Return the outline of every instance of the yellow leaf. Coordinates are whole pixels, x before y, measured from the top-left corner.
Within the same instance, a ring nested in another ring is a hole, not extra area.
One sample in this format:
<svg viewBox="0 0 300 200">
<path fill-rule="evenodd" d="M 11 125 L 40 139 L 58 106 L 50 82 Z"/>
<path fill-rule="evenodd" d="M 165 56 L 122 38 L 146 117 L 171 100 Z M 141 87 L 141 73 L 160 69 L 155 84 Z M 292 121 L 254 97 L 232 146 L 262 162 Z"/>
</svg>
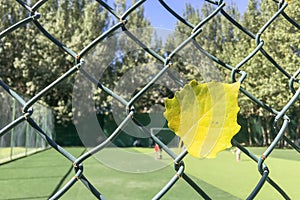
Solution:
<svg viewBox="0 0 300 200">
<path fill-rule="evenodd" d="M 237 115 L 239 111 L 238 100 L 238 93 L 240 86 L 239 82 L 228 84 L 216 82 L 201 84 L 194 80 L 193 80 L 180 91 L 176 92 L 174 98 L 170 99 L 165 99 L 165 106 L 166 110 L 163 114 L 168 121 L 168 127 L 180 137 L 190 154 L 198 158 L 212 158 L 216 157 L 217 153 L 227 148 L 231 147 L 231 138 L 240 130 L 240 126 L 237 123 Z"/>
</svg>

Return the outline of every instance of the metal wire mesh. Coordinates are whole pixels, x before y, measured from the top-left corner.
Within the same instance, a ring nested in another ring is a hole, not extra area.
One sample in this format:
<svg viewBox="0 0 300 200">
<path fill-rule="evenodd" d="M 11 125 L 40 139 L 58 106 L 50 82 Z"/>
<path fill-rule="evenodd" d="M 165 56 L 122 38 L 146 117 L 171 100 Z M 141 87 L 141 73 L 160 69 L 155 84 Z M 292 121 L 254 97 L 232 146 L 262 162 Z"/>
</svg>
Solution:
<svg viewBox="0 0 300 200">
<path fill-rule="evenodd" d="M 0 80 L 0 84 L 8 94 L 23 106 L 23 113 L 0 130 L 0 137 L 4 136 L 8 132 L 22 122 L 26 121 L 30 126 L 37 130 L 40 137 L 44 139 L 58 152 L 72 162 L 75 170 L 75 175 L 55 194 L 50 199 L 56 199 L 64 195 L 77 181 L 81 181 L 86 188 L 98 199 L 104 199 L 104 197 L 83 174 L 83 163 L 95 153 L 101 150 L 115 138 L 126 124 L 128 122 L 132 120 L 141 127 L 141 131 L 150 136 L 155 142 L 159 144 L 168 155 L 173 158 L 176 173 L 170 180 L 152 199 L 160 199 L 173 187 L 177 180 L 181 178 L 187 182 L 199 195 L 205 199 L 211 199 L 209 195 L 186 174 L 183 159 L 188 153 L 185 149 L 179 156 L 169 148 L 158 138 L 152 133 L 147 130 L 134 116 L 135 111 L 133 107 L 134 102 L 138 99 L 156 83 L 172 66 L 172 57 L 188 44 L 192 44 L 202 53 L 221 67 L 228 70 L 233 83 L 237 81 L 241 82 L 241 92 L 255 103 L 271 114 L 275 116 L 274 127 L 277 133 L 276 137 L 261 156 L 257 157 L 233 139 L 232 143 L 238 147 L 258 165 L 258 170 L 261 175 L 260 179 L 255 187 L 248 197 L 248 199 L 253 199 L 259 192 L 266 181 L 278 191 L 285 199 L 289 199 L 289 197 L 278 184 L 273 181 L 269 176 L 270 170 L 264 162 L 270 155 L 275 147 L 282 138 L 300 153 L 300 148 L 287 138 L 284 134 L 290 120 L 286 113 L 295 103 L 299 99 L 300 89 L 295 89 L 294 85 L 299 82 L 298 76 L 300 72 L 300 69 L 291 74 L 278 64 L 274 58 L 263 48 L 264 44 L 262 37 L 264 33 L 272 23 L 275 23 L 275 19 L 281 16 L 299 30 L 300 25 L 288 16 L 284 11 L 289 4 L 284 1 L 274 1 L 278 6 L 278 10 L 261 28 L 257 33 L 253 33 L 245 27 L 240 24 L 224 10 L 225 4 L 222 0 L 217 1 L 205 0 L 214 6 L 215 10 L 202 21 L 197 24 L 193 24 L 182 17 L 178 14 L 163 0 L 159 0 L 160 5 L 169 13 L 191 29 L 191 34 L 165 58 L 153 49 L 150 48 L 137 38 L 127 27 L 130 23 L 130 16 L 133 11 L 143 5 L 147 0 L 141 0 L 137 2 L 122 14 L 120 15 L 104 1 L 97 0 L 118 22 L 98 37 L 84 48 L 78 53 L 67 47 L 57 39 L 50 34 L 39 22 L 41 15 L 37 12 L 43 5 L 47 4 L 48 0 L 41 0 L 33 5 L 28 5 L 25 1 L 17 0 L 18 3 L 29 13 L 28 17 L 3 30 L 0 34 L 0 39 L 23 26 L 32 23 L 51 41 L 74 59 L 75 65 L 62 75 L 27 101 L 11 89 L 4 81 Z M 99 88 L 115 99 L 120 102 L 127 111 L 127 115 L 120 124 L 105 141 L 78 157 L 72 155 L 48 136 L 41 124 L 35 121 L 33 117 L 35 113 L 32 107 L 44 95 L 76 72 L 83 74 Z M 133 97 L 128 102 L 119 96 L 104 85 L 96 80 L 85 70 L 83 58 L 93 47 L 102 42 L 112 34 L 120 30 L 124 32 L 128 37 L 154 58 L 163 63 L 164 67 Z M 202 27 L 217 15 L 221 15 L 250 38 L 256 42 L 256 46 L 249 55 L 241 59 L 240 63 L 235 66 L 231 66 L 201 47 L 195 38 L 202 32 Z M 290 91 L 294 94 L 281 110 L 277 110 L 267 105 L 243 88 L 243 82 L 246 78 L 247 72 L 243 70 L 243 67 L 251 58 L 256 56 L 259 52 L 273 64 L 274 68 L 278 69 L 281 73 L 289 79 Z"/>
<path fill-rule="evenodd" d="M 47 149 L 49 146 L 42 138 L 36 135 L 34 129 L 24 122 L 10 130 L 9 132 L 0 138 L 0 164 L 22 157 Z M 0 88 L 0 94 L 2 97 L 2 104 L 0 105 L 1 117 L 1 121 L 0 126 L 2 127 L 21 114 L 22 107 L 18 104 L 17 104 L 16 100 L 12 98 L 5 93 L 2 93 L 2 88 Z M 54 138 L 54 122 L 52 110 L 44 105 L 37 103 L 35 107 L 35 114 L 34 118 L 42 127 L 45 130 L 49 133 L 49 137 Z"/>
</svg>

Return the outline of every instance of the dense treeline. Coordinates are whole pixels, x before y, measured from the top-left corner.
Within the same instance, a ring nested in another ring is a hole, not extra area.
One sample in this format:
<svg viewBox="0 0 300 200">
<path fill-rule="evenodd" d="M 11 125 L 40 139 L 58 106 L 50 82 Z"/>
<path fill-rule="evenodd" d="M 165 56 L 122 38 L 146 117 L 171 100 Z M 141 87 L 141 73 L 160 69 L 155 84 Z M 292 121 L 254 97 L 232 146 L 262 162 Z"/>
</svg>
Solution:
<svg viewBox="0 0 300 200">
<path fill-rule="evenodd" d="M 257 45 L 256 41 L 238 29 L 221 15 L 217 15 L 208 23 L 203 26 L 203 32 L 196 39 L 203 49 L 207 50 L 211 54 L 226 63 L 234 67 L 238 65 L 242 60 L 254 50 Z M 255 97 L 276 110 L 281 110 L 291 97 L 292 93 L 289 88 L 289 78 L 277 69 L 272 62 L 259 52 L 251 59 L 240 68 L 247 73 L 247 77 L 242 86 Z M 280 15 L 260 37 L 264 42 L 264 49 L 275 61 L 279 65 L 288 73 L 292 75 L 296 72 L 299 67 L 300 57 L 299 59 L 300 45 L 299 41 L 300 31 L 281 16 Z M 274 116 L 267 111 L 254 104 L 249 98 L 244 95 L 240 95 L 239 100 L 239 104 L 241 108 L 240 115 L 240 119 L 247 128 L 248 137 L 246 143 L 252 145 L 265 145 L 270 144 L 276 134 L 273 129 L 273 124 Z M 278 10 L 277 4 L 270 0 L 259 1 L 257 0 L 250 0 L 247 9 L 244 13 L 239 13 L 235 5 L 227 5 L 225 11 L 244 27 L 256 35 L 260 30 Z M 205 4 L 200 11 L 190 5 L 186 6 L 184 15 L 190 22 L 195 24 L 202 20 L 215 10 L 210 4 Z M 298 102 L 287 112 L 291 119 L 290 126 L 286 133 L 287 136 L 296 141 L 300 137 L 299 104 Z M 293 19 L 299 23 L 300 12 L 300 2 L 293 1 L 285 11 Z M 176 29 L 178 37 L 174 36 L 180 42 L 180 34 L 190 34 L 191 29 L 182 23 L 178 23 Z M 221 70 L 223 74 L 222 77 L 223 81 L 230 78 L 230 72 Z M 217 80 L 219 78 L 210 73 L 216 70 L 212 70 L 203 74 Z M 176 46 L 176 41 L 170 40 L 171 45 Z"/>
<path fill-rule="evenodd" d="M 0 70 L 1 78 L 13 88 L 20 93 L 28 96 L 32 96 L 55 80 L 74 65 L 74 59 L 52 43 L 37 29 L 32 22 L 4 37 L 0 42 Z M 112 16 L 97 2 L 88 0 L 70 0 L 66 1 L 49 1 L 38 10 L 43 15 L 39 21 L 47 31 L 73 51 L 78 52 L 102 33 L 117 23 L 117 19 Z M 254 50 L 256 46 L 256 41 L 245 34 L 219 14 L 202 27 L 203 31 L 196 39 L 203 49 L 229 65 L 235 66 Z M 257 98 L 273 108 L 278 110 L 282 109 L 292 95 L 288 85 L 290 80 L 273 65 L 262 53 L 258 53 L 241 68 L 247 72 L 247 77 L 242 86 Z M 108 87 L 117 91 L 120 85 L 129 85 L 133 83 L 141 87 L 146 79 L 153 76 L 163 65 L 144 51 L 136 50 L 121 53 L 122 49 L 120 47 L 117 58 L 104 70 L 101 81 Z M 275 60 L 282 67 L 290 74 L 295 73 L 299 67 L 300 61 L 300 31 L 280 16 L 261 36 L 264 41 L 264 48 Z M 126 28 L 132 32 L 139 27 L 137 34 L 140 40 L 149 45 L 162 56 L 168 56 L 168 52 L 180 44 L 185 37 L 191 33 L 191 28 L 178 21 L 174 33 L 164 42 L 158 37 L 153 37 L 154 33 L 149 20 L 144 17 L 144 8 L 140 7 L 129 16 Z M 265 145 L 270 143 L 275 136 L 272 127 L 274 116 L 267 112 L 250 101 L 245 95 L 240 95 L 239 104 L 241 108 L 240 115 L 248 129 L 247 143 L 251 145 Z M 230 82 L 230 72 L 215 64 L 210 68 L 202 68 L 198 71 L 194 69 L 197 62 L 203 66 L 212 65 L 208 59 L 189 57 L 188 49 L 183 49 L 181 53 L 172 60 L 175 69 L 188 80 L 195 78 L 204 81 L 214 80 Z M 271 0 L 265 0 L 261 2 L 257 0 L 250 0 L 247 9 L 244 13 L 240 13 L 235 5 L 226 5 L 225 10 L 236 20 L 253 33 L 256 34 L 277 10 L 277 5 Z M 67 124 L 72 122 L 72 98 L 74 75 L 49 92 L 42 100 L 55 109 L 57 124 Z M 172 96 L 171 89 L 160 85 L 155 85 L 152 89 L 144 94 L 134 105 L 137 112 L 156 112 L 156 104 L 163 105 L 163 97 Z M 0 2 L 0 25 L 1 31 L 15 23 L 27 17 L 28 13 L 15 1 L 4 0 Z M 183 17 L 195 25 L 215 10 L 211 4 L 204 3 L 202 8 L 198 9 L 187 3 Z M 113 111 L 114 102 L 107 94 L 99 90 L 95 90 L 95 102 L 100 114 L 108 114 Z M 287 136 L 294 140 L 300 137 L 300 126 L 299 103 L 288 112 L 291 121 Z M 300 1 L 293 1 L 285 11 L 290 17 L 299 23 L 300 13 Z M 113 5 L 118 12 L 122 13 L 128 6 L 124 0 L 119 0 Z M 133 95 L 128 91 L 121 91 L 124 99 L 129 99 Z M 123 44 L 116 43 L 116 47 L 124 45 L 131 49 L 135 49 L 134 44 L 129 43 Z M 145 74 L 139 77 L 135 76 L 125 79 L 129 72 L 133 74 Z M 108 54 L 112 55 L 115 53 L 108 50 Z M 183 60 L 181 55 L 186 55 Z"/>
</svg>

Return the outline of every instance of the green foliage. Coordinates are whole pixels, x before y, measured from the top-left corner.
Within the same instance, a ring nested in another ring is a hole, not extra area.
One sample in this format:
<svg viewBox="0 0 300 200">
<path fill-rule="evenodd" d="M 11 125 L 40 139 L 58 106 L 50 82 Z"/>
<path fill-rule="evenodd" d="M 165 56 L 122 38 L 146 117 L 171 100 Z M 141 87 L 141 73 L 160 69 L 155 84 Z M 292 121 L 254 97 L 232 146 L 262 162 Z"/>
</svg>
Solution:
<svg viewBox="0 0 300 200">
<path fill-rule="evenodd" d="M 30 23 L 8 35 L 0 44 L 1 57 L 0 61 L 1 69 L 1 76 L 12 88 L 25 95 L 33 96 L 51 83 L 73 66 L 76 60 L 49 40 L 37 29 L 33 23 Z M 104 31 L 108 22 L 107 13 L 98 3 L 85 0 L 78 1 L 76 1 L 48 2 L 39 9 L 39 13 L 45 13 L 38 22 L 53 36 L 67 47 L 78 53 L 84 47 Z M 56 112 L 57 123 L 63 123 L 72 119 L 71 105 L 74 76 L 63 82 L 42 98 L 46 103 L 53 107 Z M 0 26 L 6 28 L 29 15 L 22 9 L 20 9 L 20 5 L 16 5 L 15 1 L 9 1 L 5 2 L 1 2 L 1 16 L 4 16 Z"/>
<path fill-rule="evenodd" d="M 100 82 L 128 101 L 158 72 L 157 61 L 142 48 L 133 40 L 127 36 L 124 32 L 115 34 L 116 44 L 114 51 L 114 55 L 112 55 L 113 60 L 111 61 L 110 65 L 106 67 L 101 77 Z M 141 6 L 132 12 L 128 17 L 128 21 L 125 26 L 126 31 L 132 34 L 140 41 L 148 47 L 154 47 L 157 41 L 152 42 L 155 34 L 148 20 L 144 16 L 144 8 Z M 117 105 L 112 105 L 115 103 L 110 96 L 108 96 L 104 91 L 98 90 L 95 93 L 96 104 L 105 112 L 109 112 Z M 156 90 L 149 91 L 140 99 L 134 103 L 136 111 L 148 111 L 153 104 L 153 98 L 147 98 L 156 93 L 160 93 L 160 91 L 155 89 Z M 128 7 L 125 0 L 115 1 L 115 9 L 122 15 Z M 113 37 L 108 40 L 113 42 Z M 132 1 L 133 5 L 136 1 Z"/>
<path fill-rule="evenodd" d="M 51 83 L 73 66 L 75 62 L 74 58 L 48 40 L 31 22 L 4 37 L 0 42 L 0 70 L 1 78 L 20 93 L 31 97 Z M 98 2 L 86 0 L 50 1 L 44 4 L 39 10 L 42 16 L 38 21 L 44 28 L 67 47 L 77 53 L 102 33 L 107 30 L 120 20 L 110 15 Z M 119 41 L 112 39 L 112 46 L 102 46 L 96 53 L 107 53 L 99 61 L 107 63 L 112 57 L 111 63 L 105 68 L 100 81 L 106 86 L 128 101 L 164 66 L 141 48 L 125 34 L 121 34 Z M 219 59 L 234 67 L 238 64 L 257 47 L 256 41 L 241 31 L 219 13 L 202 27 L 202 31 L 195 39 L 201 47 Z M 260 52 L 259 52 L 240 68 L 247 72 L 247 77 L 241 86 L 257 98 L 274 108 L 280 110 L 292 96 L 288 86 L 289 78 L 284 75 Z M 261 40 L 265 41 L 263 47 L 278 64 L 291 75 L 298 69 L 300 62 L 300 48 L 299 44 L 300 32 L 280 15 L 261 35 Z M 202 82 L 214 80 L 226 82 L 230 82 L 230 72 L 209 59 L 190 43 L 172 57 L 172 72 L 183 84 L 193 79 Z M 145 19 L 143 5 L 128 15 L 125 27 L 141 41 L 162 56 L 167 56 L 192 33 L 192 28 L 188 27 L 181 22 L 177 22 L 174 33 L 166 41 L 162 41 L 152 28 L 149 20 Z M 263 26 L 278 10 L 277 4 L 271 0 L 250 0 L 246 11 L 241 15 L 234 4 L 225 6 L 226 12 L 255 35 Z M 63 123 L 72 120 L 71 105 L 74 76 L 54 88 L 46 95 L 41 98 L 55 109 L 58 123 Z M 164 105 L 163 98 L 172 95 L 180 86 L 166 86 L 160 85 L 164 80 L 154 86 L 133 103 L 138 112 L 151 112 L 155 104 Z M 27 12 L 15 1 L 2 0 L 0 4 L 0 29 L 3 30 L 28 16 Z M 240 113 L 245 118 L 260 118 L 264 124 L 270 124 L 273 116 L 253 104 L 246 95 L 241 95 L 239 99 Z M 208 3 L 204 3 L 202 8 L 198 9 L 187 3 L 183 17 L 195 26 L 214 11 L 215 7 Z M 111 112 L 114 102 L 105 92 L 95 88 L 93 98 L 104 113 Z M 291 1 L 285 11 L 294 20 L 299 23 L 300 14 L 300 1 Z M 117 0 L 114 7 L 121 16 L 128 8 L 128 3 L 124 0 Z M 288 113 L 296 123 L 299 119 L 299 102 Z M 272 138 L 269 125 L 262 128 L 259 137 Z M 123 85 L 137 86 L 133 91 Z M 292 138 L 300 137 L 294 132 Z M 248 124 L 252 125 L 251 119 Z M 137 1 L 133 0 L 132 5 Z"/>
<path fill-rule="evenodd" d="M 246 56 L 253 52 L 257 45 L 255 39 L 250 37 L 237 28 L 224 17 L 217 15 L 202 27 L 203 30 L 196 39 L 202 48 L 218 58 L 234 67 L 238 65 Z M 289 78 L 279 71 L 260 51 L 240 68 L 247 72 L 247 77 L 241 86 L 254 96 L 271 107 L 278 110 L 282 109 L 291 98 L 292 94 L 288 86 Z M 299 31 L 280 15 L 262 34 L 260 39 L 264 41 L 264 49 L 279 65 L 291 75 L 296 72 L 299 65 Z M 248 125 L 249 139 L 250 143 L 261 145 L 268 144 L 274 137 L 272 126 L 273 115 L 251 102 L 249 98 L 244 95 L 240 95 L 239 100 L 239 104 L 241 108 L 240 112 L 243 117 L 248 118 Z M 226 12 L 255 35 L 278 10 L 278 5 L 272 0 L 266 1 L 250 0 L 246 11 L 241 17 L 235 5 L 226 6 Z M 187 77 L 207 82 L 208 75 L 214 80 L 218 77 L 211 74 L 216 74 L 216 70 L 209 69 L 210 73 L 198 72 L 198 76 L 189 71 L 191 66 L 197 68 L 192 61 L 197 59 L 197 56 L 203 59 L 203 56 L 198 56 L 192 55 L 192 59 L 188 58 L 189 53 L 183 49 L 187 65 L 180 61 L 180 58 L 175 58 L 175 65 Z M 192 23 L 196 25 L 214 10 L 210 4 L 204 4 L 202 8 L 201 13 L 196 9 L 189 5 L 186 6 L 184 17 Z M 191 34 L 191 29 L 179 22 L 178 21 L 175 31 L 174 40 L 170 39 L 167 44 L 172 47 L 178 46 L 183 40 L 187 36 Z M 291 18 L 299 22 L 299 2 L 292 1 L 285 11 Z M 296 104 L 289 113 L 294 121 L 298 121 L 299 115 L 298 109 Z M 218 76 L 223 78 L 221 80 L 227 82 L 230 76 L 229 72 L 221 69 Z M 208 62 L 204 63 L 198 62 L 200 66 L 207 65 L 211 66 L 213 64 Z M 291 134 L 290 137 L 295 140 L 300 135 Z"/>
</svg>

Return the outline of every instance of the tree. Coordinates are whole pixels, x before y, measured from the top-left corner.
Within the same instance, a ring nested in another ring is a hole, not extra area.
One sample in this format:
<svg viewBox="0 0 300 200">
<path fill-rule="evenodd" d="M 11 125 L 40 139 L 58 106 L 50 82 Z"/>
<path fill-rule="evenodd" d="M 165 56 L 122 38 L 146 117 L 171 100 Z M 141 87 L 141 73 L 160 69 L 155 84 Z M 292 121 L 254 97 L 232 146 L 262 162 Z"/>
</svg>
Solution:
<svg viewBox="0 0 300 200">
<path fill-rule="evenodd" d="M 256 34 L 262 26 L 262 20 L 260 19 L 261 13 L 258 0 L 250 0 L 248 4 L 247 9 L 243 15 L 240 21 L 241 25 L 251 33 L 249 35 L 240 30 L 236 30 L 236 35 L 237 43 L 235 47 L 235 50 L 232 56 L 236 67 L 240 63 L 246 57 L 254 51 L 257 45 L 254 38 Z M 249 139 L 249 145 L 257 144 L 261 137 L 260 126 L 257 126 L 258 123 L 262 124 L 259 120 L 262 113 L 262 110 L 245 95 L 240 95 L 239 99 L 240 111 L 241 115 L 247 120 Z M 258 87 L 262 87 L 264 81 L 260 78 L 256 78 L 259 76 L 263 76 L 261 71 L 262 61 L 263 56 L 258 52 L 255 56 L 248 61 L 242 65 L 240 69 L 247 73 L 247 77 L 241 86 L 257 98 L 261 100 L 259 96 L 257 96 Z"/>
<path fill-rule="evenodd" d="M 288 83 L 289 79 L 279 70 L 277 70 L 274 64 L 261 52 L 258 53 L 241 68 L 243 70 L 247 72 L 247 77 L 243 84 L 244 88 L 258 99 L 276 110 L 281 110 L 291 96 L 291 95 L 288 91 Z M 297 64 L 299 61 L 295 53 L 291 56 L 287 56 L 288 52 L 290 52 L 290 45 L 295 46 L 299 33 L 281 17 L 279 17 L 266 29 L 261 36 L 260 39 L 264 41 L 263 49 L 274 59 L 274 61 L 282 67 L 289 73 L 292 73 L 297 70 L 293 64 Z M 270 143 L 274 136 L 272 128 L 272 123 L 274 115 L 254 104 L 249 104 L 249 100 L 246 96 L 242 96 L 240 101 L 241 107 L 241 113 L 248 118 L 248 122 L 250 129 L 249 133 L 259 135 L 252 137 L 254 143 L 257 137 L 264 137 L 263 145 Z M 249 5 L 247 10 L 244 14 L 242 21 L 243 26 L 256 35 L 258 32 L 277 11 L 277 5 L 272 1 L 260 1 L 262 2 L 252 0 L 254 1 L 249 1 Z M 235 55 L 240 58 L 244 58 L 252 52 L 257 45 L 254 39 L 244 34 L 239 35 L 239 44 Z"/>
<path fill-rule="evenodd" d="M 22 57 L 22 53 L 19 49 L 24 49 L 26 45 L 19 41 L 23 41 L 25 37 L 23 33 L 24 29 L 26 30 L 26 24 L 24 26 L 8 34 L 3 38 L 1 38 L 0 47 L 0 74 L 2 79 L 15 90 L 22 90 L 19 92 L 24 92 L 24 85 L 17 80 L 22 80 L 22 76 L 23 72 L 15 67 L 13 63 L 15 59 L 19 59 Z M 0 1 L 0 13 L 1 19 L 0 23 L 1 31 L 3 31 L 18 22 L 27 17 L 26 11 L 22 10 L 20 5 L 13 1 Z"/>
<path fill-rule="evenodd" d="M 7 49 L 8 43 L 2 45 L 4 54 L 2 54 L 1 65 L 10 65 L 4 68 L 2 74 L 8 74 L 8 78 L 4 77 L 10 85 L 20 93 L 32 97 L 55 80 L 69 69 L 75 65 L 75 58 L 69 55 L 48 39 L 37 29 L 32 22 L 8 35 L 9 43 L 13 42 L 13 45 L 9 45 L 11 49 Z M 43 15 L 38 21 L 45 29 L 59 41 L 74 52 L 79 53 L 80 50 L 104 31 L 108 23 L 107 12 L 98 3 L 86 0 L 76 1 L 71 0 L 67 1 L 53 1 L 45 3 L 37 12 L 48 14 Z M 72 118 L 71 102 L 74 77 L 73 75 L 41 98 L 56 111 L 57 123 L 62 123 L 69 122 Z M 28 12 L 23 8 L 20 9 L 20 5 L 11 5 L 10 1 L 1 3 L 5 9 L 1 10 L 8 20 L 2 22 L 9 24 L 16 23 L 15 19 L 24 18 L 24 16 L 28 16 Z M 19 32 L 25 29 L 26 35 Z M 14 62 L 7 62 L 8 58 Z"/>
<path fill-rule="evenodd" d="M 274 67 L 269 61 L 267 66 L 271 69 L 269 74 L 268 81 L 269 86 L 265 93 L 265 98 L 272 106 L 278 110 L 282 109 L 292 97 L 292 93 L 289 87 L 289 78 L 287 74 L 291 76 L 298 70 L 300 62 L 299 51 L 299 45 L 300 33 L 298 28 L 290 23 L 283 16 L 279 16 L 272 24 L 264 36 L 266 43 L 265 48 L 276 62 L 285 72 L 282 72 Z M 299 123 L 299 102 L 297 101 L 289 110 L 287 113 L 291 119 L 291 125 L 289 131 L 286 133 L 291 139 L 296 141 L 299 137 Z M 299 19 L 300 3 L 299 1 L 291 1 L 287 8 L 283 11 L 293 20 Z M 275 3 L 268 1 L 263 1 L 261 4 L 261 9 L 264 9 L 268 16 L 274 13 L 278 9 Z M 274 5 L 272 10 L 270 4 Z M 298 125 L 292 125 L 297 123 Z"/>
<path fill-rule="evenodd" d="M 129 101 L 137 91 L 141 89 L 148 81 L 150 76 L 153 76 L 153 70 L 157 71 L 154 66 L 157 61 L 135 42 L 136 39 L 130 37 L 125 33 L 127 32 L 131 34 L 148 47 L 153 47 L 153 35 L 154 33 L 149 21 L 144 16 L 144 9 L 141 5 L 128 16 L 128 21 L 124 27 L 124 32 L 119 32 L 115 34 L 116 44 L 116 49 L 111 50 L 114 54 L 114 60 L 112 60 L 110 65 L 106 68 L 104 73 L 103 73 L 100 81 L 107 87 L 111 89 L 123 98 Z M 98 91 L 99 98 L 97 98 L 98 104 L 102 109 L 111 112 L 115 104 L 111 97 L 103 91 Z M 138 112 L 150 110 L 151 99 L 149 103 L 145 100 L 140 100 L 135 102 L 135 108 Z M 122 0 L 123 1 L 116 1 L 115 5 L 115 9 L 122 15 L 128 8 L 126 1 Z M 133 5 L 136 1 L 132 1 Z M 110 38 L 114 43 L 113 38 Z"/>
</svg>

